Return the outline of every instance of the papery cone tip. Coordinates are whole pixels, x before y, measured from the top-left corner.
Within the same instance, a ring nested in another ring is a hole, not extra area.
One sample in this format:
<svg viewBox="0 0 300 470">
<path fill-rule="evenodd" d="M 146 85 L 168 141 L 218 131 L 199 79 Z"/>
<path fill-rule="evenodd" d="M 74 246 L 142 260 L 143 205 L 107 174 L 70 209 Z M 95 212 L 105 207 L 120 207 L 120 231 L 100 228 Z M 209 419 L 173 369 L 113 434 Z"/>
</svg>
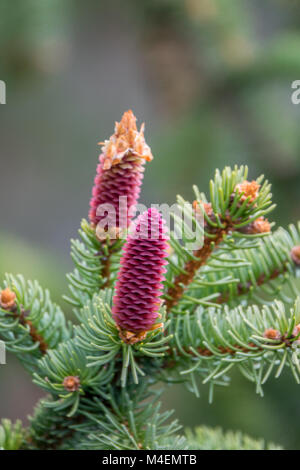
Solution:
<svg viewBox="0 0 300 470">
<path fill-rule="evenodd" d="M 104 170 L 108 170 L 113 166 L 119 164 L 127 153 L 131 153 L 144 160 L 151 161 L 153 157 L 150 147 L 146 144 L 144 136 L 144 122 L 141 126 L 139 132 L 136 125 L 136 118 L 131 110 L 127 110 L 123 115 L 120 122 L 116 122 L 114 134 L 109 139 L 99 143 L 102 147 L 102 157 Z"/>
</svg>

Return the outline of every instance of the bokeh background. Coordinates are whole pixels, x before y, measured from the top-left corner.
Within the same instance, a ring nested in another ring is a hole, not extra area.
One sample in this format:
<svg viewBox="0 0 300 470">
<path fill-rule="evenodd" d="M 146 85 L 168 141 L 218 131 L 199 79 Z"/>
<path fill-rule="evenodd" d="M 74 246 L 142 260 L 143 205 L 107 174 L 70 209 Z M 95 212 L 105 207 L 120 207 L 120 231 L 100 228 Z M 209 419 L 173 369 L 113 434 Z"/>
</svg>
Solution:
<svg viewBox="0 0 300 470">
<path fill-rule="evenodd" d="M 300 78 L 300 2 L 294 0 L 133 0 L 0 0 L 0 78 L 7 84 L 7 104 L 0 107 L 0 275 L 7 271 L 38 279 L 51 289 L 53 297 L 60 302 L 62 293 L 66 291 L 65 272 L 72 269 L 69 253 L 69 238 L 75 237 L 81 218 L 87 216 L 89 199 L 99 151 L 96 143 L 112 134 L 114 123 L 126 109 L 132 108 L 140 121 L 146 121 L 146 137 L 156 158 L 147 166 L 141 202 L 148 204 L 162 202 L 173 203 L 178 192 L 188 199 L 192 197 L 192 183 L 206 191 L 215 168 L 236 163 L 249 165 L 251 178 L 263 173 L 273 182 L 274 201 L 279 205 L 273 215 L 276 224 L 287 224 L 300 218 L 300 126 L 300 107 L 291 103 L 291 83 Z M 183 425 L 190 426 L 202 423 L 245 432 L 296 449 L 300 449 L 300 389 L 287 373 L 278 380 L 271 380 L 265 388 L 265 399 L 256 396 L 253 386 L 239 376 L 233 376 L 233 386 L 217 391 L 213 405 L 208 405 L 207 389 L 203 387 L 201 399 L 196 399 L 180 385 L 167 390 L 163 397 L 165 407 L 174 407 Z M 0 416 L 26 420 L 40 394 L 15 360 L 9 355 L 7 366 L 0 366 Z"/>
</svg>

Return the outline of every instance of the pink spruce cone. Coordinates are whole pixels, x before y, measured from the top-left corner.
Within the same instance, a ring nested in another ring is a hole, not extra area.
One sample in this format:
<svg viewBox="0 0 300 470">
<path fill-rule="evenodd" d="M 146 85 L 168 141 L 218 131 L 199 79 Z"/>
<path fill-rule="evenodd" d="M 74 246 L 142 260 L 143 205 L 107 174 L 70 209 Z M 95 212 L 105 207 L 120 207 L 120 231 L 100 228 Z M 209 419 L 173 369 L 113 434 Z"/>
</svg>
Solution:
<svg viewBox="0 0 300 470">
<path fill-rule="evenodd" d="M 107 231 L 112 231 L 117 236 L 120 230 L 129 226 L 133 211 L 139 196 L 141 183 L 143 178 L 144 162 L 152 160 L 153 158 L 150 147 L 146 143 L 144 137 L 144 123 L 138 132 L 136 125 L 136 119 L 132 111 L 130 110 L 123 114 L 121 121 L 115 124 L 115 131 L 108 141 L 102 142 L 102 152 L 99 157 L 99 162 L 91 199 L 89 217 L 90 221 L 97 229 L 97 234 L 99 238 L 106 238 Z M 108 204 L 112 205 L 115 211 L 112 216 L 103 210 L 103 212 L 97 214 L 98 206 Z M 128 199 L 121 206 L 120 212 L 120 197 L 124 196 Z"/>
<path fill-rule="evenodd" d="M 162 325 L 155 325 L 161 303 L 160 297 L 162 289 L 162 282 L 164 277 L 168 245 L 166 241 L 168 238 L 164 222 L 159 212 L 155 209 L 150 209 L 138 217 L 134 232 L 130 234 L 123 250 L 120 269 L 113 302 L 112 315 L 120 330 L 122 339 L 129 343 L 133 343 L 142 339 L 146 336 L 146 332 Z"/>
</svg>

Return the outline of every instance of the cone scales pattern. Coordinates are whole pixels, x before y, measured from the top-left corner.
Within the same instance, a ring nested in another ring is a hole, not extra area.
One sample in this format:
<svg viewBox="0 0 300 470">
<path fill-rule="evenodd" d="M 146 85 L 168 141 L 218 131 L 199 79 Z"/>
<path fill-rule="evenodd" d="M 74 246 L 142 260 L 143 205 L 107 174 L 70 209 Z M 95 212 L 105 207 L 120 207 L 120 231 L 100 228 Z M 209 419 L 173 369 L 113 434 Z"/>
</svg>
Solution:
<svg viewBox="0 0 300 470">
<path fill-rule="evenodd" d="M 136 119 L 131 110 L 125 112 L 120 122 L 115 124 L 115 131 L 108 141 L 102 142 L 102 152 L 99 158 L 99 162 L 91 199 L 89 217 L 91 222 L 96 227 L 102 220 L 101 229 L 99 225 L 99 231 L 106 231 L 110 228 L 128 228 L 132 215 L 132 211 L 138 199 L 144 170 L 143 165 L 145 161 L 150 161 L 153 157 L 151 151 L 144 138 L 144 125 L 142 125 L 140 131 L 137 130 L 136 123 Z M 114 213 L 107 216 L 104 205 L 110 204 L 114 209 Z M 127 198 L 120 206 L 120 197 Z"/>
<path fill-rule="evenodd" d="M 138 333 L 152 329 L 159 314 L 158 312 L 161 303 L 160 298 L 162 287 L 162 282 L 164 278 L 168 243 L 165 241 L 168 239 L 164 222 L 159 213 L 156 209 L 150 209 L 138 218 L 135 230 L 129 237 L 124 248 L 113 304 L 113 317 L 120 329 L 136 333 Z"/>
</svg>

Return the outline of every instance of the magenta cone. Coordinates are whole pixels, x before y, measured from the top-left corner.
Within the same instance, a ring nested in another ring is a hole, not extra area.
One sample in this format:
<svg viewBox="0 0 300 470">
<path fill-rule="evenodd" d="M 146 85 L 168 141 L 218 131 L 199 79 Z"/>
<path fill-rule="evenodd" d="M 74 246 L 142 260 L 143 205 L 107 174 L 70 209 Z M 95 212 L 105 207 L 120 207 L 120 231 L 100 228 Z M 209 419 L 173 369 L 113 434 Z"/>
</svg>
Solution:
<svg viewBox="0 0 300 470">
<path fill-rule="evenodd" d="M 131 110 L 124 113 L 120 123 L 115 124 L 115 131 L 108 141 L 102 142 L 102 152 L 99 158 L 99 163 L 92 193 L 89 216 L 90 222 L 96 227 L 107 215 L 104 210 L 99 211 L 99 206 L 106 207 L 107 204 L 112 205 L 114 209 L 114 214 L 109 215 L 109 221 L 110 227 L 125 228 L 129 227 L 133 209 L 139 197 L 141 183 L 143 178 L 144 165 L 145 161 L 150 161 L 153 157 L 151 151 L 144 138 L 144 126 L 142 125 L 140 131 L 137 130 L 135 117 Z M 120 197 L 127 198 L 125 201 L 125 211 L 123 205 L 123 215 L 120 214 Z"/>
<path fill-rule="evenodd" d="M 163 220 L 159 212 L 155 209 L 150 209 L 138 217 L 137 223 L 133 232 L 128 238 L 123 250 L 123 254 L 121 260 L 121 268 L 119 272 L 115 295 L 113 301 L 113 307 L 112 311 L 113 317 L 120 329 L 136 333 L 148 330 L 152 328 L 159 314 L 159 309 L 161 302 L 160 298 L 162 291 L 162 283 L 164 277 L 168 244 L 167 243 L 168 238 Z"/>
</svg>

